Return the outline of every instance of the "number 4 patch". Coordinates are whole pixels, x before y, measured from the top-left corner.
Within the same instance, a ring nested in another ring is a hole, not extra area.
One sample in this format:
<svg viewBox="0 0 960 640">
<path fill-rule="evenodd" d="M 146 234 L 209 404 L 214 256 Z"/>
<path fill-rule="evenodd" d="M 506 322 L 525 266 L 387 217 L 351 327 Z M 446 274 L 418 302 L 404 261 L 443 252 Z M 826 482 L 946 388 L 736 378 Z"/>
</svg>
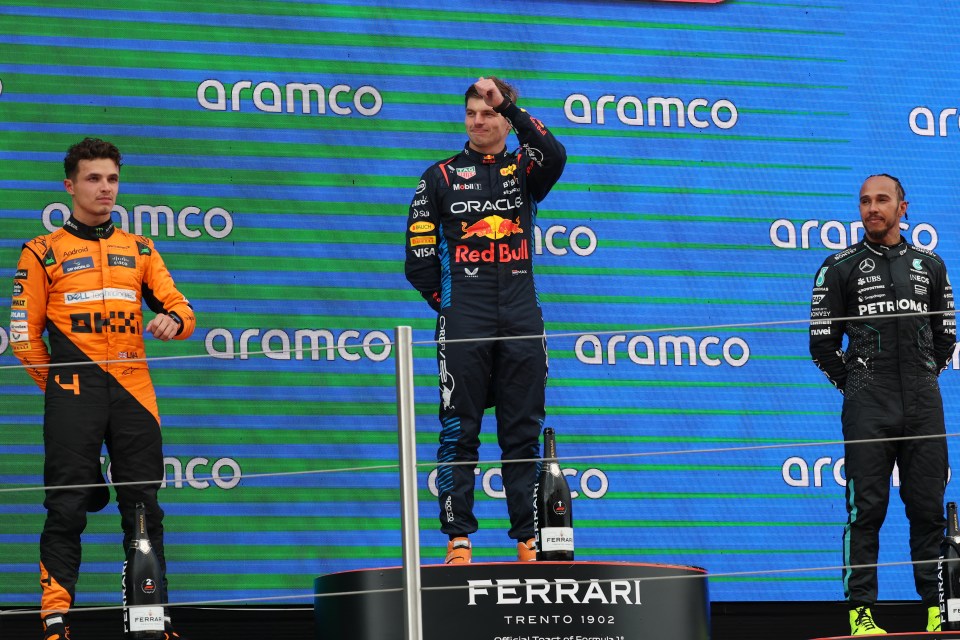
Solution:
<svg viewBox="0 0 960 640">
<path fill-rule="evenodd" d="M 80 387 L 78 374 L 73 374 L 72 379 L 69 383 L 61 382 L 60 375 L 54 376 L 54 380 L 63 390 L 72 391 L 74 395 L 80 395 Z"/>
</svg>

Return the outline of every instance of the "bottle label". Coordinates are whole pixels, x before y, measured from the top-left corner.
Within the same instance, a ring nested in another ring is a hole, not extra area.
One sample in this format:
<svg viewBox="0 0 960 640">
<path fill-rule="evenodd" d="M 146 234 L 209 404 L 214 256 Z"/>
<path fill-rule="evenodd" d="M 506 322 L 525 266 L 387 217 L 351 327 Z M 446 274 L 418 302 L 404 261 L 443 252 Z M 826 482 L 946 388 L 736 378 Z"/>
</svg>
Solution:
<svg viewBox="0 0 960 640">
<path fill-rule="evenodd" d="M 573 527 L 544 527 L 540 533 L 540 547 L 542 552 L 561 551 L 574 551 Z"/>
<path fill-rule="evenodd" d="M 164 608 L 158 605 L 156 606 L 135 606 L 129 607 L 129 630 L 132 632 L 149 631 L 164 631 Z"/>
<path fill-rule="evenodd" d="M 960 622 L 960 598 L 952 598 L 946 600 L 947 610 L 947 620 L 950 622 Z"/>
</svg>

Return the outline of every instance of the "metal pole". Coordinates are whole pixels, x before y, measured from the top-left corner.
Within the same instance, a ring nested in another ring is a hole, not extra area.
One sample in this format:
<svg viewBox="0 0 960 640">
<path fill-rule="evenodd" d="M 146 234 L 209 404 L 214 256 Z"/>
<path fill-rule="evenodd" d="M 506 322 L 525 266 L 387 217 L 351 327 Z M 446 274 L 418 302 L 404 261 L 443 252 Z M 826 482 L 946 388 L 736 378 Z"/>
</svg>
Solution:
<svg viewBox="0 0 960 640">
<path fill-rule="evenodd" d="M 408 326 L 398 326 L 395 331 L 397 403 L 401 505 L 401 523 L 404 596 L 405 640 L 422 640 L 421 594 L 416 453 L 414 388 L 412 342 L 412 329 Z"/>
</svg>

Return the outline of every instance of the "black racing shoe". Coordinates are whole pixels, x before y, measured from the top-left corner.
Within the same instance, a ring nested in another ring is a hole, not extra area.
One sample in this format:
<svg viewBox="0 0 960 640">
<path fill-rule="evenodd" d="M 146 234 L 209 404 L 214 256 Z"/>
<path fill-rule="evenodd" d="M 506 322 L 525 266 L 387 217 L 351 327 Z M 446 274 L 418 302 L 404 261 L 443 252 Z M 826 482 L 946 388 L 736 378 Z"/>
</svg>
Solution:
<svg viewBox="0 0 960 640">
<path fill-rule="evenodd" d="M 42 619 L 43 629 L 43 640 L 71 640 L 70 635 L 70 628 L 68 619 L 66 615 L 57 613 L 48 615 Z"/>
</svg>

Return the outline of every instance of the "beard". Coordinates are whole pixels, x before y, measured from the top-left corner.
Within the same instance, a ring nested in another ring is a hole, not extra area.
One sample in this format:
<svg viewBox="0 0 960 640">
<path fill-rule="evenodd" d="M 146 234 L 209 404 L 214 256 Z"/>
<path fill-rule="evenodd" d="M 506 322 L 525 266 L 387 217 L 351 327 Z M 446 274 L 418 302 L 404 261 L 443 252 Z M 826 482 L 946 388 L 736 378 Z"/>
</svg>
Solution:
<svg viewBox="0 0 960 640">
<path fill-rule="evenodd" d="M 879 227 L 875 226 L 871 228 L 867 228 L 865 224 L 865 235 L 870 242 L 881 243 L 893 229 L 899 229 L 899 221 L 895 221 L 890 224 L 885 224 Z"/>
</svg>

